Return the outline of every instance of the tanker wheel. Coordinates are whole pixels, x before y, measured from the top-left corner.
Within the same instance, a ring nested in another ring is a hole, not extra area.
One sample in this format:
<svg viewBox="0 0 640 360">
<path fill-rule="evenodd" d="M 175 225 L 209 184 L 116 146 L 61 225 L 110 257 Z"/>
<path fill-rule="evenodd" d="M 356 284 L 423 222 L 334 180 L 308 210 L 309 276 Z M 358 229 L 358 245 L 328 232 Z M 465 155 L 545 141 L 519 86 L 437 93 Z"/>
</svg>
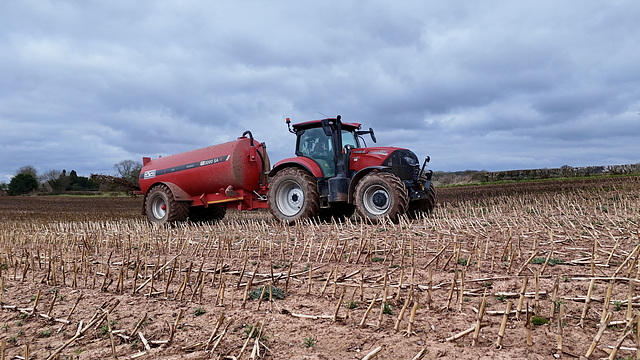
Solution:
<svg viewBox="0 0 640 360">
<path fill-rule="evenodd" d="M 326 209 L 321 209 L 319 216 L 321 220 L 329 222 L 333 219 L 337 222 L 343 222 L 354 214 L 355 210 L 355 205 L 347 203 L 334 203 L 330 208 Z"/>
<path fill-rule="evenodd" d="M 204 222 L 211 221 L 215 222 L 219 220 L 223 219 L 226 214 L 226 207 L 222 205 L 218 204 L 211 204 L 207 207 L 201 206 L 191 207 L 189 210 L 189 219 L 194 222 Z"/>
<path fill-rule="evenodd" d="M 365 176 L 357 185 L 355 191 L 355 202 L 358 213 L 366 220 L 376 223 L 382 221 L 385 217 L 389 217 L 391 221 L 397 222 L 400 215 L 404 214 L 408 208 L 408 196 L 406 188 L 403 182 L 395 175 L 391 173 L 379 172 L 374 172 Z"/>
<path fill-rule="evenodd" d="M 171 190 L 165 185 L 159 185 L 149 190 L 146 200 L 146 205 L 145 205 L 147 217 L 152 223 L 163 224 L 186 220 L 189 212 L 189 203 L 174 200 Z"/>
<path fill-rule="evenodd" d="M 312 218 L 318 216 L 320 211 L 319 202 L 319 197 L 316 179 L 305 170 L 298 168 L 285 168 L 277 173 L 273 178 L 269 185 L 268 198 L 268 203 L 270 211 L 274 217 L 292 224 L 297 220 L 308 218 Z"/>
<path fill-rule="evenodd" d="M 410 202 L 409 207 L 407 214 L 411 219 L 415 219 L 419 218 L 421 214 L 428 214 L 432 212 L 435 207 L 436 201 L 436 191 L 432 183 L 427 192 L 427 196 L 426 198 Z"/>
</svg>

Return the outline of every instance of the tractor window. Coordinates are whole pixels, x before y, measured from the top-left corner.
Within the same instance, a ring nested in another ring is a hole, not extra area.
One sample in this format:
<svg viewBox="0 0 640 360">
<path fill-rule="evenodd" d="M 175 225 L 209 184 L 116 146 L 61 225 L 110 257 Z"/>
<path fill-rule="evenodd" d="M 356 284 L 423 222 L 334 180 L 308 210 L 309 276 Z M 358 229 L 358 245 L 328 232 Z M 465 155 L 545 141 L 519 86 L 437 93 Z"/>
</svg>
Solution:
<svg viewBox="0 0 640 360">
<path fill-rule="evenodd" d="M 359 143 L 357 135 L 352 131 L 342 130 L 342 143 L 343 147 L 347 145 L 351 145 L 354 148 L 360 148 Z"/>
<path fill-rule="evenodd" d="M 299 146 L 299 152 L 304 156 L 311 158 L 319 165 L 322 170 L 324 177 L 331 177 L 335 176 L 335 172 L 334 155 L 331 137 L 326 136 L 322 128 L 313 128 L 307 129 L 300 135 Z"/>
</svg>

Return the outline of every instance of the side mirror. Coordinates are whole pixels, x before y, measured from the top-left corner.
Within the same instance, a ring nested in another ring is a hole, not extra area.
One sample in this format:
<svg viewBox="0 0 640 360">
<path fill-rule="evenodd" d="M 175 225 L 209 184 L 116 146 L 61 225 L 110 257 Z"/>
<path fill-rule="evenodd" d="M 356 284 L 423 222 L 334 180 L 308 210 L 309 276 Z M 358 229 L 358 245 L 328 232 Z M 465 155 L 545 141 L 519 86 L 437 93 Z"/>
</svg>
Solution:
<svg viewBox="0 0 640 360">
<path fill-rule="evenodd" d="M 327 137 L 331 137 L 333 132 L 331 124 L 328 119 L 323 119 L 321 122 L 322 128 L 324 132 Z"/>
<path fill-rule="evenodd" d="M 359 136 L 361 136 L 366 134 L 370 134 L 370 136 L 373 142 L 376 143 L 377 141 L 376 136 L 375 138 L 374 130 L 371 128 L 370 127 L 368 131 L 356 131 L 356 134 Z"/>
</svg>

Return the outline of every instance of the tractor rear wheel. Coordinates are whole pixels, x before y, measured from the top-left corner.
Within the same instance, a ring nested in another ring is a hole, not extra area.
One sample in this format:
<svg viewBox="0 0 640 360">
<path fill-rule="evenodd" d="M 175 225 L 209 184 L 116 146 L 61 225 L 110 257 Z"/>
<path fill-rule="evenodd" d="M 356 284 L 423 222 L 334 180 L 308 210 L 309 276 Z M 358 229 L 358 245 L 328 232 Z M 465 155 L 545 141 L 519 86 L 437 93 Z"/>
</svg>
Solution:
<svg viewBox="0 0 640 360">
<path fill-rule="evenodd" d="M 147 217 L 152 223 L 163 224 L 186 220 L 189 212 L 189 203 L 175 200 L 171 191 L 166 185 L 159 185 L 154 187 L 148 192 L 145 203 L 145 208 Z"/>
<path fill-rule="evenodd" d="M 298 168 L 285 168 L 277 173 L 273 178 L 269 185 L 268 198 L 268 203 L 270 211 L 275 217 L 290 224 L 302 219 L 311 218 L 318 216 L 320 211 L 319 202 L 319 197 L 316 179 L 305 170 Z"/>
<path fill-rule="evenodd" d="M 379 172 L 372 172 L 364 177 L 356 186 L 355 193 L 355 202 L 358 213 L 366 220 L 376 223 L 382 221 L 383 218 L 388 217 L 394 222 L 398 222 L 399 216 L 407 211 L 409 202 L 406 188 L 403 182 L 395 175 L 391 173 Z"/>
<path fill-rule="evenodd" d="M 436 201 L 436 191 L 432 183 L 427 191 L 427 196 L 426 198 L 410 202 L 409 205 L 409 209 L 407 213 L 410 218 L 415 219 L 419 218 L 421 214 L 428 214 L 432 212 L 435 207 Z"/>
<path fill-rule="evenodd" d="M 203 222 L 212 221 L 214 222 L 223 219 L 226 213 L 226 207 L 222 205 L 218 204 L 212 204 L 207 207 L 202 206 L 192 207 L 189 210 L 189 219 L 194 222 Z"/>
</svg>

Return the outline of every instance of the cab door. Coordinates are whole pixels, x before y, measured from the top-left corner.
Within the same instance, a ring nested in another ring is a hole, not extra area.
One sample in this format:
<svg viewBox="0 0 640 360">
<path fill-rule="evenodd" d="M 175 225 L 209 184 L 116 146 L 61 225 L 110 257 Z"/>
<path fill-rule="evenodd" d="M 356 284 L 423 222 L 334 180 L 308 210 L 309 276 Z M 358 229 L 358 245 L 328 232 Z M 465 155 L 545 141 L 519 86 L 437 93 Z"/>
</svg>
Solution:
<svg viewBox="0 0 640 360">
<path fill-rule="evenodd" d="M 322 171 L 324 178 L 328 178 L 335 177 L 336 172 L 335 155 L 331 138 L 325 134 L 322 128 L 310 128 L 305 130 L 299 135 L 298 142 L 298 147 L 296 154 L 300 156 L 304 156 L 312 159 L 318 164 Z"/>
</svg>

